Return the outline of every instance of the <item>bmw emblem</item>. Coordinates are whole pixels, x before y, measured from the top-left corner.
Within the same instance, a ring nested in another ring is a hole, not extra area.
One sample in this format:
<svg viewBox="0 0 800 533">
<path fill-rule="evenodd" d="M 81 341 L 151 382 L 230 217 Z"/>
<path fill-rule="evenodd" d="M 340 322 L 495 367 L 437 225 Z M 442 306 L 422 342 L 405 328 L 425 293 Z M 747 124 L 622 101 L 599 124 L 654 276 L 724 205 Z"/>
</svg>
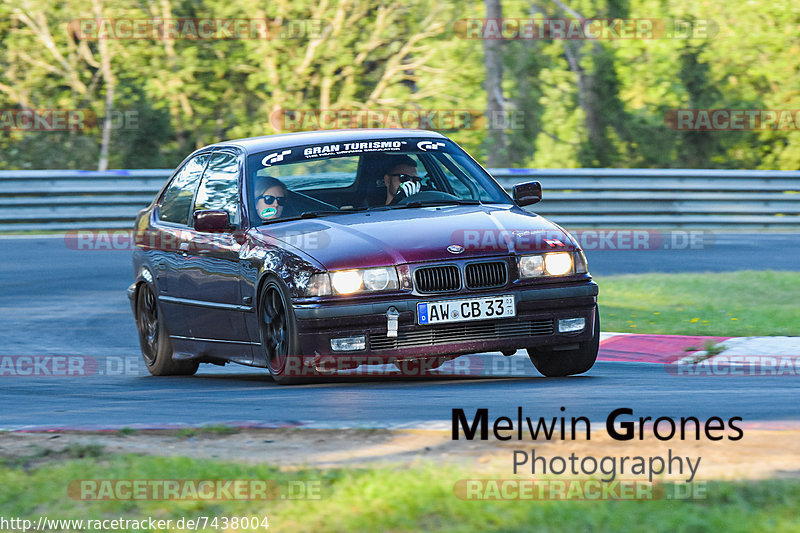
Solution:
<svg viewBox="0 0 800 533">
<path fill-rule="evenodd" d="M 455 245 L 452 245 L 448 246 L 447 251 L 453 254 L 458 254 L 463 253 L 465 249 L 463 246 L 454 244 Z"/>
</svg>

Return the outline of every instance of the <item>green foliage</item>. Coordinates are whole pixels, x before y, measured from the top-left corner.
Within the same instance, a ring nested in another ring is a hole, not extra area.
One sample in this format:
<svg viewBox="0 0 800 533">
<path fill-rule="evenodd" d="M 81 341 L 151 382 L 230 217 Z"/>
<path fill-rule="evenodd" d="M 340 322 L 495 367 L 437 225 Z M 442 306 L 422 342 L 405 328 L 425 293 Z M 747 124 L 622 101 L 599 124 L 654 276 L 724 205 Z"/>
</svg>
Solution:
<svg viewBox="0 0 800 533">
<path fill-rule="evenodd" d="M 711 74 L 710 65 L 701 61 L 700 56 L 708 43 L 697 46 L 692 46 L 688 43 L 679 55 L 680 66 L 679 74 L 688 95 L 688 107 L 694 109 L 713 109 L 720 101 L 721 94 L 716 85 L 710 78 Z M 709 168 L 714 155 L 720 152 L 722 148 L 719 132 L 697 131 L 682 132 L 678 143 L 677 154 L 680 166 L 690 168 Z"/>
<path fill-rule="evenodd" d="M 229 435 L 239 433 L 240 429 L 236 427 L 221 425 L 211 425 L 207 426 L 202 426 L 190 428 L 183 428 L 177 431 L 177 435 L 181 437 L 190 438 L 202 435 Z"/>
<path fill-rule="evenodd" d="M 113 168 L 172 167 L 196 147 L 226 139 L 286 131 L 280 112 L 288 110 L 483 110 L 486 106 L 482 40 L 465 38 L 454 27 L 456 20 L 485 17 L 483 2 L 339 0 L 335 2 L 243 0 L 165 0 L 160 2 L 15 0 L 0 6 L 0 110 L 41 109 L 84 109 L 102 119 L 107 113 L 106 96 L 113 93 L 111 111 L 135 113 L 137 123 L 111 129 L 109 166 Z M 800 130 L 685 132 L 671 130 L 664 121 L 668 111 L 682 108 L 799 109 L 800 44 L 795 29 L 800 22 L 800 5 L 739 0 L 721 3 L 680 0 L 504 0 L 504 17 L 517 19 L 586 17 L 678 20 L 694 24 L 695 34 L 667 38 L 602 40 L 508 39 L 501 42 L 504 60 L 503 94 L 509 114 L 507 161 L 514 166 L 565 167 L 584 166 L 754 168 L 797 169 L 800 165 Z M 270 19 L 284 22 L 266 39 L 88 39 L 74 28 L 80 19 L 191 19 Z M 0 129 L 0 168 L 96 168 L 101 155 L 102 120 L 78 131 L 30 132 Z M 482 160 L 492 148 L 487 141 L 485 120 L 470 127 L 446 132 Z M 298 21 L 307 21 L 293 35 L 280 34 Z M 110 63 L 111 77 L 103 75 L 103 61 Z"/>
<path fill-rule="evenodd" d="M 83 459 L 46 463 L 27 470 L 11 465 L 0 465 L 0 511 L 5 516 L 14 516 L 37 521 L 42 514 L 54 519 L 170 519 L 173 525 L 181 518 L 212 517 L 268 517 L 270 529 L 301 532 L 446 531 L 450 532 L 501 531 L 597 531 L 689 532 L 694 531 L 796 531 L 800 525 L 795 506 L 800 496 L 800 484 L 796 479 L 743 482 L 707 482 L 703 499 L 677 501 L 668 499 L 621 501 L 500 501 L 459 499 L 453 488 L 459 480 L 492 477 L 460 466 L 422 463 L 409 468 L 383 467 L 281 470 L 271 466 L 178 457 L 147 457 L 110 455 L 99 459 Z M 116 500 L 82 501 L 69 495 L 67 487 L 77 480 L 112 480 L 116 479 L 227 480 L 259 480 L 275 483 L 284 497 L 288 486 L 319 486 L 319 498 L 307 499 L 278 498 L 273 500 L 181 501 Z M 204 531 L 217 531 L 212 526 Z"/>
<path fill-rule="evenodd" d="M 716 336 L 748 336 L 795 335 L 800 315 L 796 303 L 800 297 L 800 274 L 792 272 L 757 271 L 739 271 L 726 273 L 702 274 L 667 274 L 663 273 L 601 277 L 596 279 L 600 287 L 599 304 L 602 328 L 606 331 L 654 334 Z"/>
</svg>

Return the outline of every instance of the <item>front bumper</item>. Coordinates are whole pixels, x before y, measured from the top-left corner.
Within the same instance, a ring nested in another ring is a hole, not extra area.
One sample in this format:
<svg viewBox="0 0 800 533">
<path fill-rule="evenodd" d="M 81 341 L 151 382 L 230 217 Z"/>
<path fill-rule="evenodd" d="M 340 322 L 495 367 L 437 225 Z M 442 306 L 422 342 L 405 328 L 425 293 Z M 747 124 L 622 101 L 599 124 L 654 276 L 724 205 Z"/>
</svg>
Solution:
<svg viewBox="0 0 800 533">
<path fill-rule="evenodd" d="M 507 351 L 537 346 L 572 344 L 592 339 L 598 290 L 596 283 L 589 281 L 564 286 L 501 290 L 495 294 L 514 294 L 516 302 L 516 316 L 512 318 L 449 323 L 438 325 L 417 326 L 416 305 L 422 299 L 411 297 L 381 300 L 373 303 L 327 305 L 316 304 L 294 306 L 302 354 L 353 358 L 361 356 L 386 360 L 409 359 L 434 356 L 455 356 L 486 351 Z M 366 339 L 366 350 L 347 352 L 335 352 L 331 349 L 330 339 L 364 335 Z M 585 326 L 580 332 L 560 334 L 557 330 L 558 318 L 585 318 Z M 387 313 L 392 307 L 399 312 L 397 337 L 387 337 Z M 465 298 L 465 295 L 435 298 L 439 300 Z M 474 294 L 468 297 L 490 296 Z"/>
</svg>

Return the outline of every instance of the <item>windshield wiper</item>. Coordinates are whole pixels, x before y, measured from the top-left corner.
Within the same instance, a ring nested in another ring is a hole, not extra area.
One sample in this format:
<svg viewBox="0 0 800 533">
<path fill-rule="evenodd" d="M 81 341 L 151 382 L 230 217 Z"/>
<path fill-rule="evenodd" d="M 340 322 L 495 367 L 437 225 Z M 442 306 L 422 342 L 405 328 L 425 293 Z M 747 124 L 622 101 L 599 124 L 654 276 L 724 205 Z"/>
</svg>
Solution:
<svg viewBox="0 0 800 533">
<path fill-rule="evenodd" d="M 403 204 L 401 204 L 390 206 L 386 206 L 392 209 L 413 208 L 446 205 L 481 205 L 481 202 L 476 200 L 466 200 L 455 199 L 451 200 L 418 201 L 414 201 Z"/>
<path fill-rule="evenodd" d="M 368 207 L 357 207 L 357 208 L 337 210 L 330 210 L 308 211 L 302 213 L 299 218 L 303 219 L 314 218 L 321 216 L 344 214 L 352 213 L 356 212 L 365 211 Z"/>
</svg>

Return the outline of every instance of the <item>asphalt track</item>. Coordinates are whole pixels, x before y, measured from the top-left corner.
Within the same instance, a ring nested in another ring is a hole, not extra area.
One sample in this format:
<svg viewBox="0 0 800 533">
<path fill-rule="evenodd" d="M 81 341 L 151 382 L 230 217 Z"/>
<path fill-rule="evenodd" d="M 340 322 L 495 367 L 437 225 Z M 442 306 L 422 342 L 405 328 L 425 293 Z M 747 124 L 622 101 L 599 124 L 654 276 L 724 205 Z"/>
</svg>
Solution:
<svg viewBox="0 0 800 533">
<path fill-rule="evenodd" d="M 63 237 L 0 238 L 0 356 L 82 356 L 96 366 L 89 376 L 0 376 L 0 430 L 56 427 L 91 428 L 150 427 L 220 423 L 269 426 L 300 425 L 315 427 L 416 427 L 433 423 L 447 425 L 453 408 L 463 408 L 468 413 L 485 406 L 492 416 L 514 416 L 519 405 L 531 416 L 561 416 L 560 406 L 566 408 L 565 416 L 582 416 L 601 421 L 616 407 L 631 407 L 637 416 L 743 417 L 745 421 L 800 420 L 799 377 L 739 376 L 692 377 L 671 375 L 659 364 L 599 362 L 587 375 L 561 379 L 544 379 L 538 375 L 522 352 L 505 360 L 500 354 L 484 354 L 474 360 L 481 362 L 483 370 L 475 377 L 449 375 L 433 378 L 356 377 L 294 387 L 277 387 L 263 370 L 231 365 L 223 368 L 204 364 L 195 378 L 150 378 L 143 372 L 132 314 L 124 291 L 132 278 L 130 251 L 76 251 L 65 246 Z M 800 270 L 800 234 L 714 234 L 713 244 L 693 249 L 626 250 L 587 250 L 591 270 L 596 276 L 642 272 L 715 272 L 748 269 Z"/>
</svg>

